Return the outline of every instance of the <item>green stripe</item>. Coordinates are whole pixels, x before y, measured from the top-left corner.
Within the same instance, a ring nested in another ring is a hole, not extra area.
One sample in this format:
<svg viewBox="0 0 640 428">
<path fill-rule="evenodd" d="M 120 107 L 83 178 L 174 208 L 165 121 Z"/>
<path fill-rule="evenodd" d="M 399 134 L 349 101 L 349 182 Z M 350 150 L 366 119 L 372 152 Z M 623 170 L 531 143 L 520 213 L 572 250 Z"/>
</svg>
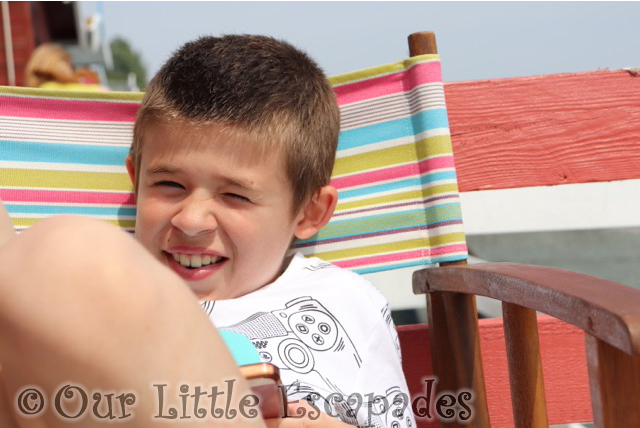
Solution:
<svg viewBox="0 0 640 428">
<path fill-rule="evenodd" d="M 133 188 L 131 182 L 127 173 L 91 172 L 43 170 L 17 169 L 5 168 L 7 169 L 0 169 L 0 182 L 5 186 L 19 187 L 48 188 L 59 188 L 66 189 L 71 188 L 78 189 L 131 191 Z"/>
<path fill-rule="evenodd" d="M 440 60 L 440 56 L 437 54 L 426 54 L 417 56 L 411 58 L 382 65 L 367 68 L 351 72 L 336 75 L 328 77 L 329 82 L 333 85 L 337 85 L 347 83 L 352 81 L 361 80 L 374 77 L 375 76 L 403 70 L 418 62 L 431 59 Z"/>
<path fill-rule="evenodd" d="M 453 183 L 449 183 L 435 186 L 431 186 L 422 190 L 413 190 L 385 195 L 353 201 L 338 203 L 336 208 L 336 212 L 364 207 L 384 203 L 398 202 L 412 200 L 419 200 L 423 198 L 434 196 L 438 194 L 452 192 L 458 192 L 457 184 Z"/>
<path fill-rule="evenodd" d="M 349 235 L 356 235 L 366 233 L 398 229 L 406 227 L 423 225 L 451 219 L 461 219 L 461 214 L 459 204 L 450 204 L 429 209 L 420 209 L 396 213 L 392 213 L 367 217 L 361 217 L 343 221 L 331 222 L 319 231 L 315 240 L 320 240 Z M 419 231 L 414 233 L 424 233 Z"/>
<path fill-rule="evenodd" d="M 105 100 L 122 101 L 141 102 L 144 95 L 144 92 L 131 92 L 109 91 L 102 92 L 82 91 L 64 91 L 55 89 L 28 88 L 7 86 L 0 86 L 0 94 L 7 94 L 24 96 L 45 97 L 63 99 L 67 98 L 93 100 Z"/>
<path fill-rule="evenodd" d="M 429 248 L 429 247 L 459 242 L 461 243 L 465 242 L 465 238 L 464 233 L 453 233 L 440 235 L 427 238 L 422 238 L 365 246 L 360 247 L 314 253 L 313 256 L 329 261 L 357 257 L 371 256 L 376 254 L 407 250 L 419 248 Z"/>
<path fill-rule="evenodd" d="M 431 156 L 452 153 L 451 140 L 450 136 L 446 135 L 427 137 L 427 138 L 401 145 L 353 155 L 336 159 L 333 171 L 331 176 L 338 176 L 371 169 L 385 167 L 402 163 L 412 162 Z"/>
</svg>

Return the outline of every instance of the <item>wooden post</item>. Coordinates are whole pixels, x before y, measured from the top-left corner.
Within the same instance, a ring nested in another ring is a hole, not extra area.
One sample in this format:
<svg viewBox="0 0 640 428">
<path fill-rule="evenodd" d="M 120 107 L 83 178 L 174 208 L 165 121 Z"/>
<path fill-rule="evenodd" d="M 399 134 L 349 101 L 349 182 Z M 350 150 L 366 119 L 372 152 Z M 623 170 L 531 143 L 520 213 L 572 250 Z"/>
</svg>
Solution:
<svg viewBox="0 0 640 428">
<path fill-rule="evenodd" d="M 541 362 L 536 311 L 523 306 L 502 302 L 506 348 L 508 361 L 513 413 L 515 426 L 519 428 L 548 428 L 548 421 Z"/>
<path fill-rule="evenodd" d="M 429 293 L 427 297 L 430 339 L 434 372 L 438 378 L 437 391 L 455 391 L 463 389 L 472 389 L 474 396 L 474 415 L 472 421 L 467 421 L 463 424 L 455 419 L 450 421 L 440 421 L 443 427 L 490 427 L 482 363 L 475 296 L 458 293 Z M 434 32 L 412 33 L 408 38 L 411 56 L 438 53 Z M 441 263 L 440 266 L 448 266 L 466 264 L 466 260 L 459 262 Z"/>
<path fill-rule="evenodd" d="M 627 354 L 587 333 L 586 338 L 587 359 L 594 420 L 596 428 L 635 427 L 640 427 L 640 356 Z"/>
</svg>

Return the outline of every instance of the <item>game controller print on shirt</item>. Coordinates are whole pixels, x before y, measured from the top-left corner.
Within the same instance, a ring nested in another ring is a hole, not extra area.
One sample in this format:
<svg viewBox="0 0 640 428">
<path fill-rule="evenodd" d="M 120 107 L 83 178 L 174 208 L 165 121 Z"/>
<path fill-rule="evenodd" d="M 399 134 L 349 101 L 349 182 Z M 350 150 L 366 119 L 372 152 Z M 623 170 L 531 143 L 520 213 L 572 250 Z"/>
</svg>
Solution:
<svg viewBox="0 0 640 428">
<path fill-rule="evenodd" d="M 291 400 L 306 399 L 320 409 L 354 425 L 399 428 L 416 426 L 410 411 L 408 392 L 401 367 L 398 338 L 386 300 L 374 287 L 358 275 L 316 258 L 307 259 L 298 254 L 293 259 L 286 271 L 274 282 L 250 294 L 234 299 L 203 303 L 203 307 L 217 327 L 243 334 L 254 344 L 262 361 L 274 364 L 280 368 L 282 380 Z"/>
</svg>

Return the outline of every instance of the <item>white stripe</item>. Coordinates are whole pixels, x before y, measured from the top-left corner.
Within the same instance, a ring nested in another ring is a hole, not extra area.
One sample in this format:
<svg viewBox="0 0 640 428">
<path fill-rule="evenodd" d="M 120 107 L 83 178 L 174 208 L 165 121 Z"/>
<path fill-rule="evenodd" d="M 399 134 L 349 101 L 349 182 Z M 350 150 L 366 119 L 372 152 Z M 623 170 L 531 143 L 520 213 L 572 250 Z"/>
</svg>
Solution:
<svg viewBox="0 0 640 428">
<path fill-rule="evenodd" d="M 85 216 L 103 220 L 135 220 L 135 216 L 121 215 L 106 215 L 84 214 L 78 214 Z M 38 214 L 34 213 L 11 213 L 10 216 L 17 219 L 19 218 L 42 219 L 56 215 L 61 215 L 57 213 Z"/>
<path fill-rule="evenodd" d="M 121 124 L 113 122 L 91 122 L 48 120 L 6 120 L 0 117 L 0 139 L 11 140 L 47 142 L 59 142 L 70 143 L 85 142 L 107 144 L 111 144 L 115 146 L 130 145 L 132 140 L 133 132 L 132 123 Z"/>
<path fill-rule="evenodd" d="M 31 226 L 14 226 L 16 233 L 18 233 L 18 234 L 29 228 Z M 129 227 L 120 227 L 121 230 L 129 232 L 134 232 L 135 230 L 135 228 Z"/>
<path fill-rule="evenodd" d="M 2 186 L 3 189 L 20 191 L 21 190 L 35 190 L 50 191 L 81 192 L 89 192 L 110 193 L 127 194 L 131 194 L 133 190 L 129 190 L 97 189 L 67 188 L 38 187 L 36 188 L 31 187 L 15 186 L 6 186 Z"/>
<path fill-rule="evenodd" d="M 447 109 L 444 104 L 438 105 L 435 104 L 427 106 L 422 106 L 421 108 L 411 111 L 407 109 L 399 109 L 391 111 L 386 111 L 374 114 L 369 114 L 366 118 L 355 121 L 349 121 L 341 122 L 341 131 L 346 131 L 374 125 L 404 118 L 409 118 L 416 113 L 426 111 Z"/>
<path fill-rule="evenodd" d="M 444 86 L 442 82 L 429 82 L 417 86 L 408 91 L 398 92 L 388 94 L 353 102 L 348 104 L 344 104 L 340 106 L 341 112 L 349 113 L 353 110 L 357 111 L 369 105 L 386 105 L 398 99 L 420 99 L 423 93 L 430 92 L 434 94 L 440 94 L 444 100 Z"/>
<path fill-rule="evenodd" d="M 382 141 L 375 143 L 367 144 L 357 147 L 346 149 L 339 149 L 336 156 L 338 159 L 346 157 L 370 152 L 387 148 L 399 146 L 407 144 L 411 144 L 417 141 L 433 137 L 444 136 L 450 135 L 450 131 L 449 128 L 436 128 L 424 131 L 418 134 L 400 138 Z"/>
<path fill-rule="evenodd" d="M 64 119 L 34 118 L 28 117 L 0 116 L 0 121 L 5 121 L 8 123 L 13 122 L 23 124 L 26 126 L 34 126 L 40 123 L 50 124 L 52 126 L 72 128 L 96 127 L 132 128 L 134 121 L 102 121 L 94 120 L 92 121 Z"/>
<path fill-rule="evenodd" d="M 102 136 L 94 134 L 95 135 L 58 135 L 39 133 L 39 132 L 28 134 L 18 134 L 6 133 L 0 136 L 0 140 L 22 141 L 26 142 L 70 144 L 81 145 L 95 145 L 119 147 L 130 147 L 132 142 L 132 137 L 128 136 L 116 136 L 106 135 L 109 131 L 105 131 Z"/>
<path fill-rule="evenodd" d="M 120 173 L 126 174 L 127 172 L 125 165 L 105 165 L 83 164 L 52 163 L 46 162 L 30 162 L 8 161 L 0 160 L 0 168 L 7 169 L 25 169 L 44 170 L 90 172 L 97 172 Z"/>
<path fill-rule="evenodd" d="M 461 193 L 461 206 L 465 216 L 465 224 L 469 235 L 507 233 L 598 229 L 640 226 L 640 179 L 547 186 L 467 192 Z"/>
</svg>

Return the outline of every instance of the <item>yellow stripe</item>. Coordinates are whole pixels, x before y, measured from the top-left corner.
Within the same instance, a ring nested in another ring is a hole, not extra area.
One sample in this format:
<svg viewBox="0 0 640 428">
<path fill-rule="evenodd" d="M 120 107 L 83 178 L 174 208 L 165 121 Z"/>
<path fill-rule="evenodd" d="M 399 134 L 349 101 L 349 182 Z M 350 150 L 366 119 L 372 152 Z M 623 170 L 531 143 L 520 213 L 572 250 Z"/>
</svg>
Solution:
<svg viewBox="0 0 640 428">
<path fill-rule="evenodd" d="M 0 94 L 7 94 L 24 96 L 43 97 L 64 99 L 67 98 L 93 100 L 107 100 L 120 101 L 141 102 L 144 94 L 143 92 L 122 92 L 118 91 L 100 92 L 76 91 L 71 91 L 52 89 L 30 88 L 4 86 L 0 86 Z"/>
<path fill-rule="evenodd" d="M 333 171 L 331 176 L 337 176 L 377 168 L 413 161 L 431 156 L 452 153 L 451 138 L 447 135 L 428 137 L 414 143 L 410 143 L 369 152 L 343 157 L 336 159 Z"/>
<path fill-rule="evenodd" d="M 440 235 L 427 238 L 421 238 L 389 243 L 377 244 L 366 246 L 337 250 L 315 253 L 313 255 L 328 261 L 358 257 L 372 256 L 376 254 L 423 248 L 447 244 L 452 244 L 457 242 L 464 243 L 466 239 L 463 232 L 453 233 Z"/>
<path fill-rule="evenodd" d="M 420 190 L 414 190 L 390 194 L 360 200 L 338 203 L 335 211 L 340 212 L 341 211 L 385 203 L 412 200 L 416 200 L 436 195 L 441 193 L 458 192 L 457 184 L 453 183 L 445 184 L 433 186 Z"/>
<path fill-rule="evenodd" d="M 367 68 L 351 72 L 336 75 L 328 77 L 329 82 L 334 86 L 365 79 L 380 75 L 403 70 L 418 62 L 429 60 L 440 60 L 440 56 L 437 54 L 426 54 L 417 56 L 403 60 L 382 65 Z"/>
<path fill-rule="evenodd" d="M 0 180 L 4 186 L 21 187 L 31 187 L 88 189 L 93 190 L 125 190 L 130 191 L 133 189 L 128 174 L 124 173 L 89 172 L 67 171 L 43 170 L 19 169 L 5 168 L 7 169 L 0 169 Z"/>
<path fill-rule="evenodd" d="M 45 218 L 25 218 L 15 217 L 11 219 L 15 227 L 20 227 L 31 226 L 35 224 L 44 219 Z M 116 226 L 123 228 L 135 228 L 135 220 L 130 220 L 114 219 L 112 220 L 98 219 L 106 222 Z"/>
</svg>

